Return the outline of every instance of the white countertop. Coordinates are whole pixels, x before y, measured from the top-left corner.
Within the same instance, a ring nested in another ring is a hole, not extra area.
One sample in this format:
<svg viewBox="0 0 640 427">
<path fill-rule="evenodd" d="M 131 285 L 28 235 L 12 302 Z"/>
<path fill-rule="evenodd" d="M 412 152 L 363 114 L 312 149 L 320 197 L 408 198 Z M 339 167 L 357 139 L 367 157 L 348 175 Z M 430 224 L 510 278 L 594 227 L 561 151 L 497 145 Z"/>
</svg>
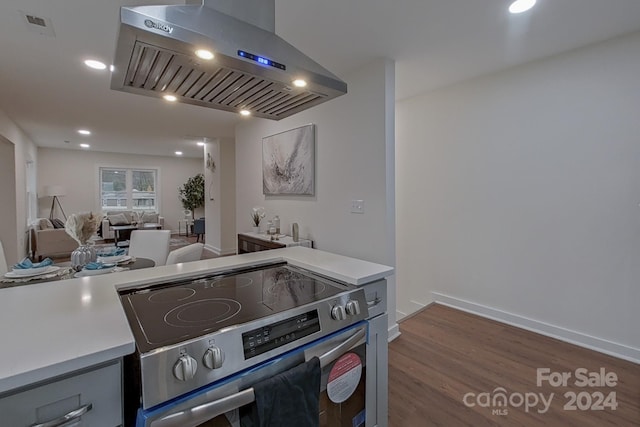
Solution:
<svg viewBox="0 0 640 427">
<path fill-rule="evenodd" d="M 3 350 L 0 354 L 0 393 L 127 355 L 135 351 L 134 340 L 121 305 L 116 289 L 192 276 L 276 261 L 283 261 L 350 284 L 361 285 L 392 275 L 394 268 L 304 247 L 291 247 L 166 266 L 54 282 L 50 282 L 0 289 L 0 340 Z"/>
</svg>

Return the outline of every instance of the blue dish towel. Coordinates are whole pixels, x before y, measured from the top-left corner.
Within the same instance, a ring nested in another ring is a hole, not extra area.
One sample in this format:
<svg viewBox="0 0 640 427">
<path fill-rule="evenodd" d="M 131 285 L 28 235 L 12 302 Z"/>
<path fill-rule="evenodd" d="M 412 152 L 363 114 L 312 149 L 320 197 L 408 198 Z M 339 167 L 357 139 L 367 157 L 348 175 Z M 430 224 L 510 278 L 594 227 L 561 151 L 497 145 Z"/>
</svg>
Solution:
<svg viewBox="0 0 640 427">
<path fill-rule="evenodd" d="M 294 426 L 319 427 L 319 402 L 321 375 L 320 361 L 316 356 L 309 361 L 253 385 L 255 397 L 255 403 L 241 407 L 240 422 L 241 427 L 289 427 Z"/>
<path fill-rule="evenodd" d="M 22 261 L 18 263 L 13 266 L 13 269 L 25 269 L 38 268 L 43 267 L 50 266 L 54 263 L 53 262 L 50 258 L 46 258 L 46 259 L 38 263 L 33 263 L 29 258 L 25 257 Z"/>
<path fill-rule="evenodd" d="M 102 269 L 111 268 L 115 266 L 115 264 L 111 263 L 92 262 L 87 264 L 84 267 L 84 269 L 89 270 L 98 270 Z"/>
<path fill-rule="evenodd" d="M 123 255 L 125 254 L 125 249 L 123 248 L 110 248 L 112 249 L 107 249 L 99 253 L 98 255 L 102 257 L 109 257 Z"/>
</svg>

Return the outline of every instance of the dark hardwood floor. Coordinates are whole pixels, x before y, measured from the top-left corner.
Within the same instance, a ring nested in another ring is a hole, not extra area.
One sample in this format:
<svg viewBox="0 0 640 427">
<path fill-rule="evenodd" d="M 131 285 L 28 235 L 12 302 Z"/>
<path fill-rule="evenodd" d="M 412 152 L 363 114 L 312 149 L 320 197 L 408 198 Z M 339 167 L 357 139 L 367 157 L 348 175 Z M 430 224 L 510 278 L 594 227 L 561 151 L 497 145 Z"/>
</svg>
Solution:
<svg viewBox="0 0 640 427">
<path fill-rule="evenodd" d="M 566 426 L 587 427 L 618 426 L 625 427 L 640 426 L 640 365 L 612 357 L 537 334 L 440 305 L 432 305 L 400 323 L 401 336 L 389 344 L 389 427 L 431 426 Z M 543 380 L 540 387 L 537 383 L 538 368 L 548 368 L 552 379 L 564 373 L 570 373 L 565 385 L 551 386 L 549 380 Z M 589 382 L 582 386 L 585 375 L 590 381 L 607 380 L 609 384 L 599 385 Z M 501 406 L 500 396 L 507 396 L 507 405 Z M 546 411 L 542 398 L 551 402 Z M 600 375 L 602 368 L 606 375 Z M 582 368 L 587 372 L 576 371 Z"/>
</svg>

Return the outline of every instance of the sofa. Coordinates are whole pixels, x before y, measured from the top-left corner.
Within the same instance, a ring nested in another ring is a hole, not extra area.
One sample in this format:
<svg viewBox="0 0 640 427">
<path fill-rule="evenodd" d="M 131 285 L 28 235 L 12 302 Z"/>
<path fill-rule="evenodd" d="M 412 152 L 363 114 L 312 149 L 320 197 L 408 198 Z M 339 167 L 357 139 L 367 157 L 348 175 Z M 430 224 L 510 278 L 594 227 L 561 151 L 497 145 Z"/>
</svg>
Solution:
<svg viewBox="0 0 640 427">
<path fill-rule="evenodd" d="M 79 245 L 77 241 L 67 234 L 64 228 L 54 228 L 53 224 L 47 219 L 39 219 L 30 225 L 30 250 L 32 258 L 40 260 L 47 257 L 56 258 L 69 256 Z"/>
<path fill-rule="evenodd" d="M 144 224 L 159 224 L 160 229 L 164 229 L 164 218 L 157 213 L 144 211 L 109 211 L 104 213 L 101 228 L 101 235 L 103 239 L 115 239 L 115 231 L 113 230 L 113 226 L 127 225 L 134 225 L 140 228 L 144 228 Z"/>
</svg>

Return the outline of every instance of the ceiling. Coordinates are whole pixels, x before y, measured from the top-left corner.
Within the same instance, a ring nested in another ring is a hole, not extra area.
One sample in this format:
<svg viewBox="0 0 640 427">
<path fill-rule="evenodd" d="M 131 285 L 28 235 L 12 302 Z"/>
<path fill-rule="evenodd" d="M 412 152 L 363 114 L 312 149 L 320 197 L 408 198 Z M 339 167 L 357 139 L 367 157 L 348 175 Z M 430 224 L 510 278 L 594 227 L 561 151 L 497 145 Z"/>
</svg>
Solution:
<svg viewBox="0 0 640 427">
<path fill-rule="evenodd" d="M 396 61 L 396 99 L 402 99 L 470 78 L 628 33 L 640 30 L 640 0 L 540 0 L 534 9 L 521 15 L 510 15 L 507 11 L 509 0 L 276 0 L 276 33 L 340 77 L 376 58 L 385 57 Z M 202 157 L 202 149 L 195 144 L 204 137 L 232 137 L 237 122 L 244 119 L 235 114 L 184 104 L 169 104 L 161 100 L 110 90 L 110 72 L 90 70 L 81 63 L 88 56 L 111 64 L 119 22 L 119 6 L 145 4 L 181 4 L 185 1 L 123 0 L 3 0 L 0 5 L 0 109 L 16 122 L 38 146 L 79 149 L 81 141 L 91 144 L 90 150 L 172 156 L 179 149 L 188 157 Z M 29 29 L 19 11 L 50 19 L 56 36 L 42 35 Z M 84 138 L 75 131 L 80 128 L 92 129 L 93 135 Z"/>
</svg>

